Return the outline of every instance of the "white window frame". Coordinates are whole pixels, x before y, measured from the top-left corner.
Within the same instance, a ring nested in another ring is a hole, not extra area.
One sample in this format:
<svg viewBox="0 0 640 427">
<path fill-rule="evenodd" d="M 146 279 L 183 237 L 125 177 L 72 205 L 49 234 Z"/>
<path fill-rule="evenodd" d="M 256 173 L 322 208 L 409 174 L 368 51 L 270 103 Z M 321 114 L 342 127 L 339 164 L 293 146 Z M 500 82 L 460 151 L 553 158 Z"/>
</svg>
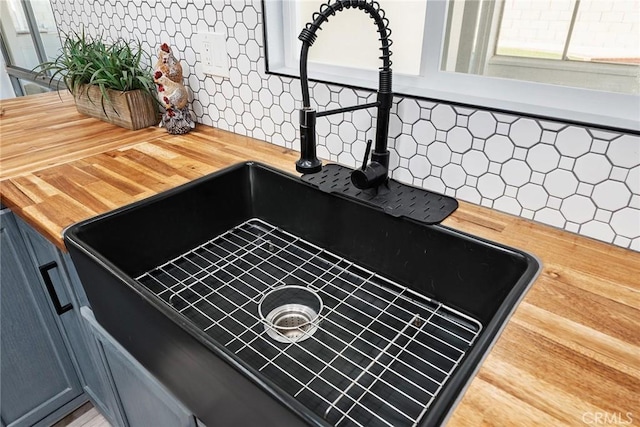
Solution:
<svg viewBox="0 0 640 427">
<path fill-rule="evenodd" d="M 428 0 L 423 39 L 423 48 L 420 76 L 413 76 L 394 73 L 393 89 L 396 94 L 400 94 L 508 112 L 520 113 L 541 117 L 625 130 L 640 131 L 640 96 L 618 93 L 470 74 L 441 71 L 441 64 L 448 10 L 447 0 Z M 296 56 L 301 47 L 296 35 L 302 28 L 294 28 L 295 18 L 293 0 L 264 0 L 265 36 L 267 47 L 267 71 L 274 74 L 299 77 L 298 65 Z M 309 77 L 313 80 L 375 90 L 378 77 L 377 71 L 320 64 L 309 62 Z M 330 31 L 331 21 L 323 25 L 323 31 Z M 400 49 L 397 41 L 392 49 Z M 393 29 L 394 22 L 390 22 L 390 28 Z M 384 9 L 384 0 L 379 0 Z"/>
</svg>

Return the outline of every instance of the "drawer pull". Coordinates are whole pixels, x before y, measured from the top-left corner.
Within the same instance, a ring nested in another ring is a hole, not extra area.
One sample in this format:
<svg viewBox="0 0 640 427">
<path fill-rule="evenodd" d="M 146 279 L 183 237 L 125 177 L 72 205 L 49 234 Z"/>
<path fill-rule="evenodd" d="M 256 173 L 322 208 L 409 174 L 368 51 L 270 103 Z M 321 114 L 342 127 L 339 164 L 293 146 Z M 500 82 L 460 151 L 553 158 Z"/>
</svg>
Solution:
<svg viewBox="0 0 640 427">
<path fill-rule="evenodd" d="M 48 292 L 51 300 L 58 315 L 61 315 L 73 308 L 72 304 L 68 303 L 66 305 L 62 306 L 59 299 L 55 289 L 50 275 L 50 271 L 55 268 L 57 268 L 57 263 L 53 261 L 39 267 L 40 273 L 44 282 Z"/>
</svg>

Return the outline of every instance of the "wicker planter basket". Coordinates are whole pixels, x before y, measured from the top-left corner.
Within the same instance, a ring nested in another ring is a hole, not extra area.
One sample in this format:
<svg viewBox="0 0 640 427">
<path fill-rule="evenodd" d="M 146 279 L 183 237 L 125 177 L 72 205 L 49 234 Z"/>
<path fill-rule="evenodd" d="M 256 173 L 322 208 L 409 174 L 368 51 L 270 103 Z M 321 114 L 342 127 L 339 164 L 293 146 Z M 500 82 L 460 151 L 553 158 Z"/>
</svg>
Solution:
<svg viewBox="0 0 640 427">
<path fill-rule="evenodd" d="M 140 90 L 136 90 L 124 92 L 108 89 L 107 92 L 110 102 L 102 99 L 102 94 L 98 86 L 92 85 L 83 85 L 75 96 L 76 106 L 78 112 L 128 129 L 135 130 L 151 126 L 157 124 L 159 120 L 153 99 Z"/>
</svg>

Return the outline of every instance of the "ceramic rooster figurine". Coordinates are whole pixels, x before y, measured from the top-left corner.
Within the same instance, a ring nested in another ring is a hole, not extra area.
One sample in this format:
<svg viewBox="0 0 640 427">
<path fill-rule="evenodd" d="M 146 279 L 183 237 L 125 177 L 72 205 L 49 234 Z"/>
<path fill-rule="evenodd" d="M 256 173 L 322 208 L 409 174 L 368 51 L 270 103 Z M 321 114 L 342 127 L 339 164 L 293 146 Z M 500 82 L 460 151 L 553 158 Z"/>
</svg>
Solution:
<svg viewBox="0 0 640 427">
<path fill-rule="evenodd" d="M 170 134 L 185 134 L 196 126 L 191 116 L 188 105 L 188 94 L 186 89 L 182 83 L 183 77 L 181 64 L 172 53 L 168 44 L 163 43 L 160 48 L 154 74 L 154 81 L 156 84 L 158 92 L 158 99 L 165 109 L 160 124 L 161 127 L 165 127 Z"/>
<path fill-rule="evenodd" d="M 183 73 L 181 64 L 173 54 L 168 44 L 163 42 L 158 53 L 158 59 L 155 69 L 161 71 L 171 80 L 177 83 L 182 83 L 183 79 Z"/>
</svg>

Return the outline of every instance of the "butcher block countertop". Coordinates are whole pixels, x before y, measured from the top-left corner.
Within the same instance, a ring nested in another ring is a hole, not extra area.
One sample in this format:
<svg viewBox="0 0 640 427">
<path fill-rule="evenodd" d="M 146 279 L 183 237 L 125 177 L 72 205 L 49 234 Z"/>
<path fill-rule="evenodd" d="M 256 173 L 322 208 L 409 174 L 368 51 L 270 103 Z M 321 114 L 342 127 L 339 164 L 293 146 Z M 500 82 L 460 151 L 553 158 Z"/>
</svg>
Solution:
<svg viewBox="0 0 640 427">
<path fill-rule="evenodd" d="M 442 224 L 530 252 L 541 260 L 543 268 L 469 387 L 449 422 L 450 426 L 502 425 L 507 426 L 610 425 L 640 425 L 640 254 L 482 207 L 460 202 L 460 208 Z M 0 194 L 2 202 L 63 250 L 62 231 L 68 225 L 147 197 L 244 160 L 256 160 L 293 173 L 297 152 L 202 125 L 186 136 L 173 136 L 158 128 L 130 131 L 80 115 L 69 95 L 50 93 L 2 101 L 0 123 Z"/>
</svg>

